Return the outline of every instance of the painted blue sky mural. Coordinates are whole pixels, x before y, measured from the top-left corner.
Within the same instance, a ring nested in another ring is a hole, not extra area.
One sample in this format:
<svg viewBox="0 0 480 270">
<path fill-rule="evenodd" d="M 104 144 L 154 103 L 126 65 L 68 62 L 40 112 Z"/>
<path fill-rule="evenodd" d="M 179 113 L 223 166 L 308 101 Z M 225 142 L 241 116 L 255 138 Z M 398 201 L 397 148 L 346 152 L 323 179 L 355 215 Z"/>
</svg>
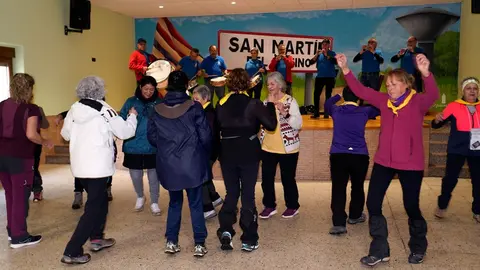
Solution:
<svg viewBox="0 0 480 270">
<path fill-rule="evenodd" d="M 228 30 L 273 33 L 323 36 L 332 36 L 334 40 L 334 51 L 346 53 L 352 67 L 355 72 L 360 72 L 360 64 L 354 64 L 350 62 L 360 49 L 362 44 L 366 44 L 369 38 L 374 37 L 378 40 L 379 48 L 383 53 L 386 60 L 382 68 L 395 67 L 388 59 L 404 47 L 409 34 L 394 18 L 426 6 L 410 6 L 406 7 L 391 7 L 345 10 L 312 11 L 302 12 L 235 15 L 191 17 L 169 18 L 175 27 L 191 46 L 200 48 L 202 55 L 208 55 L 208 46 L 217 43 L 217 30 Z M 148 50 L 151 51 L 157 18 L 135 19 L 136 38 L 143 37 L 148 40 Z M 461 3 L 440 5 L 429 5 L 432 7 L 446 10 L 458 15 L 461 13 Z M 459 31 L 459 21 L 446 30 Z"/>
</svg>

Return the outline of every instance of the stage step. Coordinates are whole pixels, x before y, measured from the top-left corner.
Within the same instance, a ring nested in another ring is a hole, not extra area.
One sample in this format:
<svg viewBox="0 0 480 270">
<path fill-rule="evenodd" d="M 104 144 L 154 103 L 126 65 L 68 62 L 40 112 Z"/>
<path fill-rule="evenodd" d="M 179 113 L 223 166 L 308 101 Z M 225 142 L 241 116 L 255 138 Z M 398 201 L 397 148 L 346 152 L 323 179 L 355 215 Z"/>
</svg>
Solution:
<svg viewBox="0 0 480 270">
<path fill-rule="evenodd" d="M 46 158 L 46 164 L 70 164 L 70 157 L 67 155 L 47 155 Z"/>
<path fill-rule="evenodd" d="M 54 149 L 55 154 L 68 155 L 69 155 L 69 145 L 56 145 L 55 144 Z"/>
</svg>

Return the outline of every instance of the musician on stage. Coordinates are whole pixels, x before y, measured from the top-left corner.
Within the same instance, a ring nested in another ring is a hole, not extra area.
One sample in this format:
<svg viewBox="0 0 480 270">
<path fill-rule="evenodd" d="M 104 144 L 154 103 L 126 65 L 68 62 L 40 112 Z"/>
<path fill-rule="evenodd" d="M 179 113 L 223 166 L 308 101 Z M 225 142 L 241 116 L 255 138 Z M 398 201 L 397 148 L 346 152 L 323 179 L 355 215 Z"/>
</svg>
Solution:
<svg viewBox="0 0 480 270">
<path fill-rule="evenodd" d="M 354 57 L 353 62 L 355 63 L 359 61 L 362 61 L 361 79 L 360 80 L 363 85 L 371 88 L 379 92 L 381 87 L 379 79 L 380 71 L 380 64 L 384 64 L 384 59 L 381 51 L 377 47 L 378 44 L 376 38 L 372 38 L 368 41 L 368 45 L 363 45 L 359 53 Z M 361 100 L 359 105 L 363 105 L 363 100 Z"/>
<path fill-rule="evenodd" d="M 214 96 L 214 91 L 217 95 L 218 99 L 222 99 L 225 94 L 225 86 L 217 87 L 212 85 L 211 82 L 212 79 L 222 76 L 226 74 L 227 67 L 223 57 L 219 56 L 217 51 L 217 47 L 215 45 L 211 45 L 209 48 L 210 55 L 205 58 L 204 59 L 199 67 L 202 69 L 204 78 L 205 78 L 205 83 L 209 88 L 211 92 L 212 100 Z"/>
<path fill-rule="evenodd" d="M 260 51 L 256 48 L 252 48 L 250 52 L 251 54 L 251 58 L 247 60 L 246 64 L 245 65 L 245 69 L 247 72 L 251 80 L 255 75 L 260 75 L 260 81 L 254 87 L 249 90 L 248 89 L 248 94 L 252 97 L 256 99 L 260 99 L 261 93 L 261 91 L 263 87 L 263 75 L 265 72 L 265 65 L 262 60 L 263 59 L 258 58 L 259 52 Z"/>
<path fill-rule="evenodd" d="M 199 49 L 195 48 L 192 48 L 189 55 L 182 58 L 177 66 L 177 70 L 181 70 L 182 71 L 186 74 L 189 80 L 192 80 L 193 77 L 202 75 L 201 74 L 200 63 L 198 60 L 199 53 Z"/>
<path fill-rule="evenodd" d="M 286 47 L 283 43 L 277 46 L 278 53 L 271 61 L 269 65 L 269 71 L 272 72 L 276 71 L 280 72 L 283 76 L 286 82 L 287 86 L 286 93 L 292 96 L 292 70 L 295 65 L 294 58 L 290 55 L 287 56 L 286 51 Z"/>
<path fill-rule="evenodd" d="M 317 51 L 316 55 L 309 61 L 312 65 L 316 63 L 317 71 L 317 75 L 315 80 L 314 99 L 315 110 L 314 114 L 311 118 L 315 119 L 320 117 L 320 97 L 324 87 L 326 88 L 325 97 L 325 101 L 331 97 L 334 86 L 335 88 L 336 69 L 335 71 L 336 59 L 335 57 L 336 53 L 330 49 L 330 40 L 325 38 L 322 42 L 322 49 Z M 328 118 L 329 116 L 325 110 L 324 118 Z"/>
<path fill-rule="evenodd" d="M 137 42 L 137 49 L 131 54 L 129 62 L 129 69 L 134 71 L 136 76 L 137 86 L 140 84 L 140 80 L 144 77 L 146 71 L 149 65 L 157 59 L 154 55 L 150 54 L 145 51 L 146 47 L 146 40 L 140 37 Z"/>
<path fill-rule="evenodd" d="M 415 36 L 410 36 L 407 41 L 407 48 L 402 49 L 395 55 L 391 58 L 391 62 L 394 63 L 401 61 L 400 67 L 406 71 L 409 74 L 413 75 L 415 80 L 415 90 L 418 92 L 422 92 L 423 86 L 422 82 L 423 82 L 420 72 L 417 69 L 415 65 L 415 60 L 416 54 L 424 54 L 424 50 L 417 46 L 417 40 Z"/>
</svg>

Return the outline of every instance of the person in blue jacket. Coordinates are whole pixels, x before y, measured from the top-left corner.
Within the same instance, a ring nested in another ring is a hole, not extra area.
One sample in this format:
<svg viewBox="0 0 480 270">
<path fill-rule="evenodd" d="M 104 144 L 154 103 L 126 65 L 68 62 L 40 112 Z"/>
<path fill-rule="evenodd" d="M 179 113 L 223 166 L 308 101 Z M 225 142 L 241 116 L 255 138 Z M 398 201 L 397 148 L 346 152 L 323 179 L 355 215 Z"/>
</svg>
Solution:
<svg viewBox="0 0 480 270">
<path fill-rule="evenodd" d="M 140 80 L 139 85 L 136 90 L 135 95 L 127 99 L 120 112 L 120 116 L 126 120 L 129 111 L 133 106 L 138 113 L 137 120 L 138 122 L 135 136 L 123 142 L 123 147 L 124 157 L 123 166 L 129 169 L 130 174 L 137 197 L 134 210 L 138 212 L 142 211 L 144 207 L 145 201 L 143 182 L 144 171 L 146 170 L 149 183 L 150 197 L 150 209 L 153 215 L 158 216 L 161 212 L 158 204 L 159 196 L 159 183 L 157 177 L 155 159 L 157 149 L 148 142 L 147 135 L 147 123 L 148 119 L 153 112 L 155 106 L 161 102 L 160 98 L 158 97 L 157 84 L 156 80 L 150 76 L 145 76 Z"/>
<path fill-rule="evenodd" d="M 165 253 L 174 254 L 180 251 L 178 239 L 181 221 L 184 189 L 187 194 L 191 216 L 194 238 L 194 257 L 203 257 L 207 252 L 205 245 L 205 240 L 207 236 L 207 232 L 203 210 L 203 183 L 209 180 L 210 163 L 209 159 L 211 148 L 212 132 L 201 104 L 192 100 L 186 93 L 188 78 L 183 71 L 173 71 L 169 76 L 166 96 L 164 102 L 155 106 L 155 110 L 148 122 L 148 133 L 147 138 L 152 145 L 157 147 L 156 160 L 157 175 L 161 184 L 169 193 L 170 198 L 166 229 L 166 236 L 167 240 Z"/>
</svg>

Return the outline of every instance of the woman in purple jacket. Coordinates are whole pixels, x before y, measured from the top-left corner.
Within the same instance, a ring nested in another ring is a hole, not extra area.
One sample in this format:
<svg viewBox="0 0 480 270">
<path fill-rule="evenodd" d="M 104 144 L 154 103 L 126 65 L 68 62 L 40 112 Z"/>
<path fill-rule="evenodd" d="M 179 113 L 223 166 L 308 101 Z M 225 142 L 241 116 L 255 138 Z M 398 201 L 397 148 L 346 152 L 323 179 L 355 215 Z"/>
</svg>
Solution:
<svg viewBox="0 0 480 270">
<path fill-rule="evenodd" d="M 416 59 L 416 65 L 422 76 L 425 87 L 425 93 L 419 94 L 412 88 L 413 83 L 413 77 L 401 69 L 394 69 L 387 74 L 386 86 L 388 93 L 382 93 L 366 87 L 359 82 L 348 67 L 346 58 L 344 54 L 336 54 L 338 65 L 342 70 L 348 85 L 356 95 L 379 109 L 381 113 L 381 126 L 378 149 L 375 155 L 374 164 L 367 197 L 367 207 L 369 214 L 369 226 L 372 239 L 369 254 L 361 259 L 361 264 L 373 266 L 381 262 L 389 261 L 390 251 L 387 239 L 388 235 L 387 222 L 382 213 L 382 203 L 389 185 L 395 175 L 398 174 L 403 192 L 403 201 L 409 220 L 410 239 L 409 244 L 411 252 L 408 259 L 409 263 L 415 264 L 422 263 L 428 245 L 426 237 L 427 231 L 427 224 L 421 213 L 419 205 L 419 198 L 424 170 L 424 155 L 422 129 L 424 116 L 440 95 L 434 77 L 429 70 L 430 62 L 423 54 L 417 54 Z"/>
</svg>

